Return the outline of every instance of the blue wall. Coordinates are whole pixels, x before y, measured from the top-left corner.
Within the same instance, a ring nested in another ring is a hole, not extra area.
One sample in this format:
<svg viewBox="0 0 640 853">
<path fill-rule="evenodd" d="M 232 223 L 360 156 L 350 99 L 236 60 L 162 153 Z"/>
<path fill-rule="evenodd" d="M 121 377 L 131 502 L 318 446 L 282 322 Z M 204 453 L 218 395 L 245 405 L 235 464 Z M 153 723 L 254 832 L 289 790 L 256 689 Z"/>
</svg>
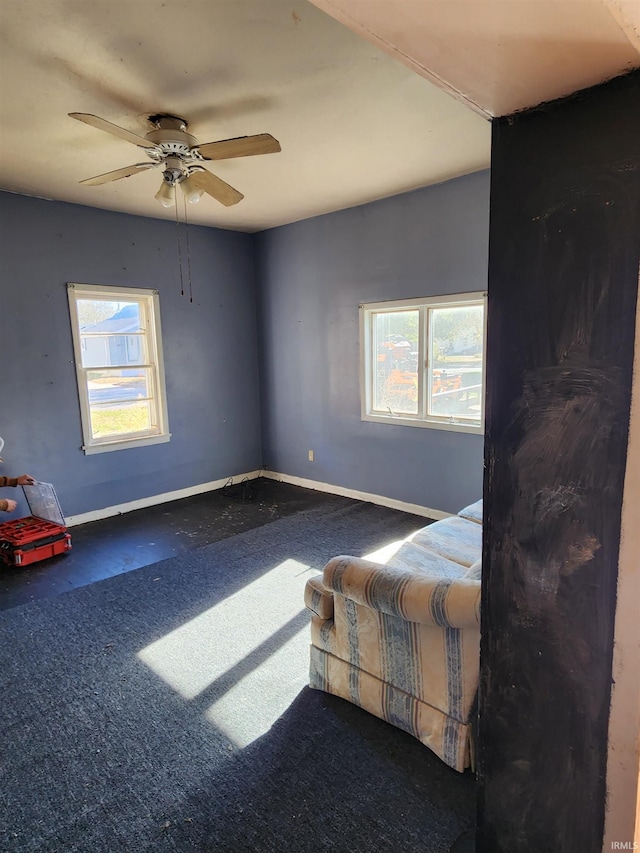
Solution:
<svg viewBox="0 0 640 853">
<path fill-rule="evenodd" d="M 1 471 L 8 476 L 26 472 L 55 485 L 65 515 L 73 515 L 211 481 L 260 467 L 261 455 L 253 237 L 247 234 L 190 226 L 190 251 L 194 302 L 180 295 L 175 223 L 2 193 L 0 199 L 0 433 L 6 441 Z M 171 441 L 165 444 L 88 456 L 81 451 L 82 438 L 66 288 L 67 282 L 155 288 L 159 290 Z M 3 496 L 22 497 L 19 490 L 3 492 Z"/>
<path fill-rule="evenodd" d="M 488 258 L 489 172 L 482 172 L 407 194 L 267 231 L 257 235 L 264 463 L 272 470 L 453 512 L 482 494 L 483 439 L 481 435 L 365 422 L 360 417 L 358 303 L 462 292 L 486 290 Z M 309 449 L 314 449 L 315 462 L 308 462 Z"/>
<path fill-rule="evenodd" d="M 486 289 L 489 192 L 489 173 L 479 173 L 433 187 L 253 235 L 194 226 L 189 228 L 194 304 L 180 294 L 175 223 L 0 192 L 0 433 L 5 439 L 3 474 L 14 475 L 26 471 L 55 485 L 65 515 L 74 515 L 224 478 L 267 465 L 271 470 L 452 512 L 481 494 L 483 438 L 476 435 L 364 422 L 360 420 L 358 303 Z M 67 282 L 156 288 L 160 297 L 171 441 L 166 444 L 88 456 L 84 456 L 66 289 Z M 308 462 L 308 449 L 314 449 L 315 462 Z"/>
</svg>

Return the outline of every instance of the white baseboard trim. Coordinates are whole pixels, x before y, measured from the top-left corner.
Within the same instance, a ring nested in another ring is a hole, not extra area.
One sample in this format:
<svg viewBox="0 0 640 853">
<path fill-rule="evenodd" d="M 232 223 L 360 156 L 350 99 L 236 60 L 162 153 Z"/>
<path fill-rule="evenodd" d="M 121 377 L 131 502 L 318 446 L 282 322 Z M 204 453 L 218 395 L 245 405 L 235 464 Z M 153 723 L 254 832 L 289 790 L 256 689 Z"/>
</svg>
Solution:
<svg viewBox="0 0 640 853">
<path fill-rule="evenodd" d="M 436 520 L 440 520 L 451 516 L 451 513 L 374 494 L 268 470 L 254 470 L 254 471 L 205 483 L 120 504 L 66 517 L 65 524 L 70 527 L 127 513 L 135 510 L 154 506 L 222 488 L 231 480 L 235 485 L 245 479 L 254 479 L 260 476 L 310 489 L 364 501 Z"/>
<path fill-rule="evenodd" d="M 65 517 L 65 524 L 69 527 L 126 513 L 131 511 L 164 503 L 219 489 L 231 480 L 235 485 L 245 479 L 255 479 L 262 473 L 256 470 L 248 473 L 236 475 L 170 492 L 159 494 L 136 500 L 75 515 Z"/>
<path fill-rule="evenodd" d="M 276 480 L 311 489 L 368 502 L 379 505 L 436 520 L 440 520 L 451 516 L 451 513 L 374 494 L 308 479 L 267 470 L 263 470 L 259 474 L 266 478 Z"/>
</svg>

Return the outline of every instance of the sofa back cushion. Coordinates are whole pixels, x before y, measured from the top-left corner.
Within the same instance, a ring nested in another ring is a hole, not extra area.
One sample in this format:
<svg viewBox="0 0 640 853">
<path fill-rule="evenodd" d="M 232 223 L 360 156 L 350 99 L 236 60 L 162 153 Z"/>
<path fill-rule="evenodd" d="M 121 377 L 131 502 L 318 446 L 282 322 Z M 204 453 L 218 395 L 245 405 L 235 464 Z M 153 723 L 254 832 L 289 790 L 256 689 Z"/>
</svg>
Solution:
<svg viewBox="0 0 640 853">
<path fill-rule="evenodd" d="M 458 512 L 457 515 L 463 518 L 482 524 L 483 520 L 483 501 L 481 499 L 467 506 Z"/>
<path fill-rule="evenodd" d="M 468 568 L 481 557 L 482 549 L 482 525 L 457 516 L 452 516 L 422 528 L 411 537 L 411 542 L 428 549 Z"/>
<path fill-rule="evenodd" d="M 468 579 L 481 580 L 482 561 L 483 560 L 479 559 L 471 565 L 464 576 Z"/>
</svg>

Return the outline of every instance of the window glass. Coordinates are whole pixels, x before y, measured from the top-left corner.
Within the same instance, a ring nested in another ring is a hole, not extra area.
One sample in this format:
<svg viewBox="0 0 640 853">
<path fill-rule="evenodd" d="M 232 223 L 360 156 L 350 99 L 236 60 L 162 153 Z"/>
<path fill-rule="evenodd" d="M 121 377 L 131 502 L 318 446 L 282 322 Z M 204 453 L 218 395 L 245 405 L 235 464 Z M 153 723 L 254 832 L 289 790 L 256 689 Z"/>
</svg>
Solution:
<svg viewBox="0 0 640 853">
<path fill-rule="evenodd" d="M 91 406 L 91 431 L 93 439 L 111 438 L 149 430 L 152 423 L 152 416 L 150 403 L 147 401 L 139 403 L 103 403 Z"/>
<path fill-rule="evenodd" d="M 484 311 L 483 304 L 430 309 L 430 360 L 431 368 L 429 377 L 428 414 L 440 416 L 468 418 L 479 423 L 482 410 L 483 347 Z"/>
<path fill-rule="evenodd" d="M 136 302 L 114 302 L 97 299 L 77 299 L 77 305 L 79 329 L 82 345 L 82 363 L 84 367 L 94 367 L 146 363 L 145 336 L 140 317 L 141 313 L 141 305 Z"/>
<path fill-rule="evenodd" d="M 73 333 L 85 452 L 97 452 L 169 440 L 161 346 L 158 296 L 155 291 L 71 284 L 68 288 Z"/>
<path fill-rule="evenodd" d="M 482 430 L 484 405 L 484 363 L 485 295 L 479 293 L 361 305 L 362 364 L 361 374 L 362 418 L 368 420 L 380 420 L 415 426 L 428 426 L 474 432 Z"/>
<path fill-rule="evenodd" d="M 418 339 L 419 311 L 392 311 L 372 314 L 374 329 L 373 339 L 376 363 L 373 409 L 384 412 L 393 411 L 409 414 L 418 414 L 418 360 L 419 354 Z"/>
</svg>

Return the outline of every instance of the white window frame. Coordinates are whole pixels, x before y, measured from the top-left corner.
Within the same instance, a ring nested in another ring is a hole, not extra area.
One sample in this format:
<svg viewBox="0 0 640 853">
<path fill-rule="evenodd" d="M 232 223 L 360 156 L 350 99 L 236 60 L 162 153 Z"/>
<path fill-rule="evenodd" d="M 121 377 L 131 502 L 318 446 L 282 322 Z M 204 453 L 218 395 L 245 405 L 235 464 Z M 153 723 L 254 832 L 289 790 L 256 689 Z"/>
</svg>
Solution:
<svg viewBox="0 0 640 853">
<path fill-rule="evenodd" d="M 484 416 L 486 381 L 486 292 L 469 292 L 469 293 L 380 302 L 363 303 L 359 305 L 360 325 L 360 382 L 361 416 L 362 421 L 480 434 L 484 433 Z M 470 306 L 482 304 L 484 321 L 483 334 L 482 386 L 480 420 L 476 421 L 448 416 L 428 415 L 427 410 L 429 387 L 431 349 L 429 343 L 429 309 Z M 377 313 L 407 310 L 419 310 L 418 414 L 392 413 L 386 414 L 373 410 L 373 384 L 375 380 L 376 354 L 374 350 L 373 320 Z"/>
<path fill-rule="evenodd" d="M 75 364 L 84 444 L 81 449 L 88 455 L 168 442 L 172 436 L 169 430 L 160 316 L 159 295 L 158 290 L 77 283 L 68 283 L 67 287 L 75 360 Z M 149 362 L 139 366 L 151 370 L 153 396 L 158 423 L 150 430 L 124 434 L 117 437 L 94 438 L 92 434 L 87 373 L 96 367 L 82 367 L 82 343 L 77 305 L 79 299 L 102 299 L 114 302 L 134 301 L 139 303 L 141 314 L 145 319 L 145 334 L 147 339 Z"/>
</svg>

